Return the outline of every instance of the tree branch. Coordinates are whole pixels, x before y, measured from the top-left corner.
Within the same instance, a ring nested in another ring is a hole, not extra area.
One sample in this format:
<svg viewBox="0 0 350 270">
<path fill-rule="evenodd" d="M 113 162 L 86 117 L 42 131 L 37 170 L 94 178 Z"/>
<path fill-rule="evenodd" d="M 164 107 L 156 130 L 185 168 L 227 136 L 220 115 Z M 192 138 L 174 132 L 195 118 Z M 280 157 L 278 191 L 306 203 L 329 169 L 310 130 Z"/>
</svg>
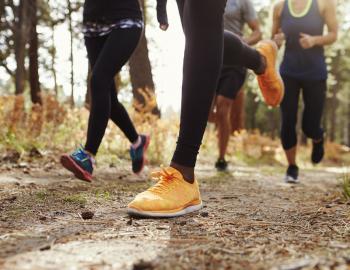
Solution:
<svg viewBox="0 0 350 270">
<path fill-rule="evenodd" d="M 14 78 L 15 74 L 7 65 L 5 61 L 1 61 L 0 64 L 0 66 L 4 68 L 10 76 Z"/>
</svg>

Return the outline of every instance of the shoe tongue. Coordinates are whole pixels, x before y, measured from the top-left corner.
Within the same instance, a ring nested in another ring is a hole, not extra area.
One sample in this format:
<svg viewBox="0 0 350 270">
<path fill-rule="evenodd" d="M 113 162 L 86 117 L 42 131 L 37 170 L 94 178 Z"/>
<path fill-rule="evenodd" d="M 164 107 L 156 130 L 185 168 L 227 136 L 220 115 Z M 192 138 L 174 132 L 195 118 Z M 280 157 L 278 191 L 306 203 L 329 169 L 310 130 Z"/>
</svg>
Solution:
<svg viewBox="0 0 350 270">
<path fill-rule="evenodd" d="M 169 167 L 165 169 L 167 173 L 171 174 L 175 177 L 173 178 L 179 179 L 183 179 L 183 176 L 179 171 L 172 167 Z"/>
</svg>

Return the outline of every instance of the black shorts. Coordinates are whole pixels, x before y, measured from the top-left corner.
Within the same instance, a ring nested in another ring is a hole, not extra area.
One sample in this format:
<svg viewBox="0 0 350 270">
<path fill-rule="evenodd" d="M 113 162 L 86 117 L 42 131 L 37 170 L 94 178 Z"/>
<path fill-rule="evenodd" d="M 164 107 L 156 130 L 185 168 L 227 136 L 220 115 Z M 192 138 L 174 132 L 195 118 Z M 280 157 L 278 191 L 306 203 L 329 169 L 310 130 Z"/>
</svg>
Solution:
<svg viewBox="0 0 350 270">
<path fill-rule="evenodd" d="M 245 82 L 247 72 L 245 68 L 239 67 L 226 67 L 224 66 L 221 73 L 216 93 L 216 95 L 220 95 L 230 99 L 235 99 L 238 93 L 241 89 Z"/>
</svg>

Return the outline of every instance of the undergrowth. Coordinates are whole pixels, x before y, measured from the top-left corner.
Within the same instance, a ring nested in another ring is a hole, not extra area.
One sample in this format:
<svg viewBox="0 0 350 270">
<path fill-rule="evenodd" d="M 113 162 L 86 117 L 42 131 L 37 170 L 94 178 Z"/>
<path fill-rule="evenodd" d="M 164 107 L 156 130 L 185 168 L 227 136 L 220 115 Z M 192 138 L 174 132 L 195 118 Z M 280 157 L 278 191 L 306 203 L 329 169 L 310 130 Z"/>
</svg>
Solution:
<svg viewBox="0 0 350 270">
<path fill-rule="evenodd" d="M 343 194 L 345 198 L 345 199 L 350 200 L 350 175 L 348 173 L 344 173 L 343 177 L 343 181 L 342 185 L 343 189 Z"/>
<path fill-rule="evenodd" d="M 0 150 L 3 154 L 7 151 L 16 151 L 21 155 L 29 152 L 34 148 L 45 154 L 51 152 L 57 154 L 71 151 L 80 144 L 84 143 L 85 139 L 89 112 L 87 108 L 71 108 L 67 105 L 59 103 L 53 96 L 47 95 L 43 97 L 43 106 L 37 105 L 28 106 L 23 96 L 0 96 L 0 103 Z M 166 118 L 159 118 L 151 113 L 156 104 L 155 97 L 147 89 L 139 91 L 146 100 L 147 107 L 136 103 L 129 110 L 139 133 L 151 134 L 151 142 L 148 153 L 148 161 L 154 165 L 167 165 L 175 148 L 179 127 L 179 117 L 175 114 Z M 256 164 L 279 165 L 285 164 L 284 153 L 278 140 L 273 140 L 257 131 L 248 131 L 244 130 L 231 136 L 228 152 L 228 158 L 235 164 Z M 122 160 L 129 159 L 128 149 L 130 144 L 121 131 L 110 122 L 106 131 L 97 159 L 99 163 L 116 164 Z M 217 143 L 215 127 L 209 123 L 202 145 L 199 158 L 201 162 L 213 163 L 217 156 Z M 326 162 L 334 164 L 343 164 L 350 161 L 349 148 L 333 143 L 326 143 Z M 301 146 L 298 152 L 300 164 L 310 164 L 310 146 Z"/>
</svg>

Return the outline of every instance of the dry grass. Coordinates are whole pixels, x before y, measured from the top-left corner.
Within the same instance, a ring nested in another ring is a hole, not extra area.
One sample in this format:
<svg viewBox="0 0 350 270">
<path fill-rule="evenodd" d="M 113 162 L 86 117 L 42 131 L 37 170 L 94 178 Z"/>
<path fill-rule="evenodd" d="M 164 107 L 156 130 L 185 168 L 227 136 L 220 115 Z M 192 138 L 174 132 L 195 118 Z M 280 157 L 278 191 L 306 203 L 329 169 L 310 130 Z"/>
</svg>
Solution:
<svg viewBox="0 0 350 270">
<path fill-rule="evenodd" d="M 348 200 L 350 200 L 350 175 L 348 173 L 344 173 L 343 177 L 342 181 L 343 179 L 343 193 L 344 197 Z"/>
<path fill-rule="evenodd" d="M 85 141 L 88 113 L 87 108 L 70 108 L 66 105 L 60 103 L 53 97 L 49 95 L 43 97 L 43 106 L 36 105 L 28 106 L 25 101 L 23 96 L 0 96 L 0 108 L 2 112 L 0 116 L 0 150 L 14 150 L 22 154 L 27 152 L 34 148 L 44 152 L 49 152 L 59 153 L 73 150 L 77 146 Z M 139 91 L 146 101 L 147 107 L 134 102 L 131 116 L 139 132 L 151 135 L 152 141 L 148 154 L 149 162 L 154 165 L 164 164 L 169 161 L 174 150 L 176 143 L 179 127 L 179 117 L 175 115 L 160 119 L 151 113 L 157 103 L 154 94 L 146 89 Z M 265 164 L 272 165 L 285 164 L 284 154 L 279 141 L 263 135 L 258 131 L 248 131 L 244 130 L 235 134 L 231 138 L 227 156 L 236 164 Z M 128 159 L 129 142 L 116 126 L 110 123 L 106 131 L 104 140 L 99 152 L 98 161 L 102 163 L 118 163 L 122 159 Z M 200 154 L 200 161 L 212 163 L 217 155 L 217 146 L 216 131 L 213 126 L 209 125 L 203 141 Z M 326 143 L 327 150 L 326 163 L 343 165 L 350 160 L 349 148 L 333 143 Z M 299 149 L 299 158 L 301 165 L 309 166 L 310 147 L 304 146 Z"/>
</svg>

